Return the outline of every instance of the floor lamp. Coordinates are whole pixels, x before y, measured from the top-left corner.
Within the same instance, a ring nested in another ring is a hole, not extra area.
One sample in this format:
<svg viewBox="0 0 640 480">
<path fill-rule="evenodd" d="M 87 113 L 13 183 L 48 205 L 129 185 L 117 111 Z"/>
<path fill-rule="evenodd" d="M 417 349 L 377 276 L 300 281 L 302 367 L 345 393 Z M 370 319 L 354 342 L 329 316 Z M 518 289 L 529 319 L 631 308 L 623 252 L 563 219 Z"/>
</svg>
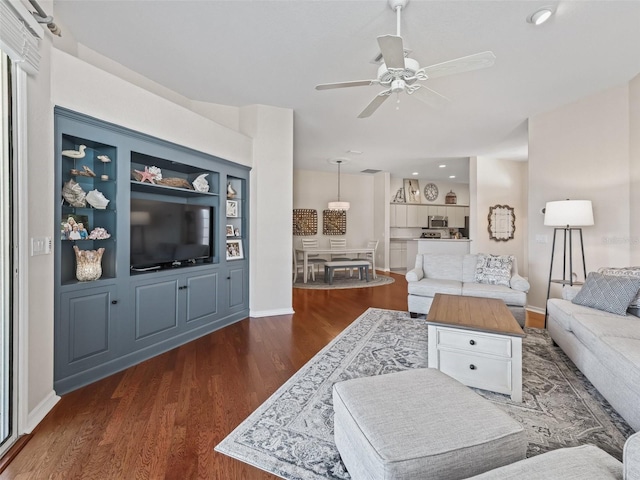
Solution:
<svg viewBox="0 0 640 480">
<path fill-rule="evenodd" d="M 573 280 L 573 238 L 572 234 L 575 230 L 579 235 L 584 281 L 587 275 L 583 243 L 582 227 L 594 225 L 592 203 L 588 200 L 567 200 L 546 202 L 544 225 L 554 227 L 553 243 L 549 273 L 549 278 L 547 294 L 547 302 L 550 295 L 551 283 L 565 285 L 583 284 Z M 563 231 L 563 256 L 562 279 L 552 279 L 557 231 Z M 545 328 L 547 317 L 547 311 L 545 302 Z M 569 268 L 567 273 L 567 263 Z"/>
</svg>

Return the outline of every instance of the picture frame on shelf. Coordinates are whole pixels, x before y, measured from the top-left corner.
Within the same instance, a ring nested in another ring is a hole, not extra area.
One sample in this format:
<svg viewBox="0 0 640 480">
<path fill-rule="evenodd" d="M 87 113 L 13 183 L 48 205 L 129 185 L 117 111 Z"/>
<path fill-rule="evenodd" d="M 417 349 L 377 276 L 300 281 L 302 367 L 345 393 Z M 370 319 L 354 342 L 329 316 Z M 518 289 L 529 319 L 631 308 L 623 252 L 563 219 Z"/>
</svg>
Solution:
<svg viewBox="0 0 640 480">
<path fill-rule="evenodd" d="M 233 231 L 235 237 L 241 237 L 241 232 L 239 227 L 235 227 Z"/>
<path fill-rule="evenodd" d="M 61 240 L 83 240 L 88 239 L 88 235 L 90 230 L 88 215 L 67 214 L 69 215 L 64 215 L 61 221 Z"/>
<path fill-rule="evenodd" d="M 226 235 L 227 237 L 231 237 L 234 236 L 234 230 L 233 225 L 226 225 Z"/>
<path fill-rule="evenodd" d="M 226 216 L 230 218 L 234 218 L 238 217 L 238 201 L 234 200 L 227 200 L 226 203 Z"/>
<path fill-rule="evenodd" d="M 243 253 L 242 240 L 226 240 L 226 260 L 230 260 L 243 259 L 244 257 Z"/>
</svg>

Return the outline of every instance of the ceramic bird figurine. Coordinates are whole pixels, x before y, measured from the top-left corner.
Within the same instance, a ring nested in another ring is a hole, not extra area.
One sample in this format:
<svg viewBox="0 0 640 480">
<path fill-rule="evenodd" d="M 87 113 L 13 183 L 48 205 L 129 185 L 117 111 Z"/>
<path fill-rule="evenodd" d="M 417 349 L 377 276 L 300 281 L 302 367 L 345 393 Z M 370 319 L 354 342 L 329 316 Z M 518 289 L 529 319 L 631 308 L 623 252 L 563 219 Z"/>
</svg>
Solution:
<svg viewBox="0 0 640 480">
<path fill-rule="evenodd" d="M 227 198 L 231 199 L 234 198 L 237 192 L 235 191 L 231 185 L 230 181 L 227 186 Z"/>
<path fill-rule="evenodd" d="M 111 159 L 106 155 L 98 155 L 97 157 L 101 162 L 106 163 L 111 162 Z"/>
<path fill-rule="evenodd" d="M 85 156 L 85 151 L 87 147 L 84 145 L 80 145 L 78 150 L 64 150 L 61 152 L 63 156 L 76 159 L 84 158 Z"/>
</svg>

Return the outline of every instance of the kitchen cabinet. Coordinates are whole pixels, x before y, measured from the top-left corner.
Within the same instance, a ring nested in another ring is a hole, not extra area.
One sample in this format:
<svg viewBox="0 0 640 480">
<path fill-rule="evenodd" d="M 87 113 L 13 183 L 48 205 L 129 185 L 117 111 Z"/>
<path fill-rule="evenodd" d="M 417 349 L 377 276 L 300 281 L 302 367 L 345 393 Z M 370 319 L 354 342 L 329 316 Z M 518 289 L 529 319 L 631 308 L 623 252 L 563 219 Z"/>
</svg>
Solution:
<svg viewBox="0 0 640 480">
<path fill-rule="evenodd" d="M 407 214 L 406 227 L 417 227 L 426 226 L 419 223 L 419 212 L 423 207 L 416 205 L 407 205 Z"/>
<path fill-rule="evenodd" d="M 395 241 L 391 240 L 389 247 L 389 264 L 391 270 L 401 270 L 406 269 L 406 249 L 407 241 Z"/>
</svg>

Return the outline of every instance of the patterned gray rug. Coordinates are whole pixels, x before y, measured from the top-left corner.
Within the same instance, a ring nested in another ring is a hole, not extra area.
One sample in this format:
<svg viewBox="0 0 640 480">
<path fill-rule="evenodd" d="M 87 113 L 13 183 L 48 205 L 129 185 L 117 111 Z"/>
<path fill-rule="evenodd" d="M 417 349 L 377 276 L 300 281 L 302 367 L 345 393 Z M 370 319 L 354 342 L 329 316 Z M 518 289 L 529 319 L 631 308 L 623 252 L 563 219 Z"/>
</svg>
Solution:
<svg viewBox="0 0 640 480">
<path fill-rule="evenodd" d="M 299 274 L 297 280 L 293 285 L 294 288 L 309 289 L 319 289 L 324 290 L 335 289 L 358 288 L 367 288 L 391 284 L 395 282 L 393 278 L 385 275 L 377 274 L 376 279 L 370 278 L 369 283 L 364 280 L 360 280 L 356 274 L 352 277 L 341 271 L 335 271 L 334 278 L 332 285 L 324 282 L 324 273 L 316 274 L 315 282 L 309 278 L 307 284 L 303 283 L 302 274 Z"/>
<path fill-rule="evenodd" d="M 349 479 L 333 441 L 333 416 L 331 390 L 335 382 L 358 377 L 384 374 L 414 368 L 427 368 L 427 329 L 424 319 L 411 319 L 408 313 L 370 308 L 305 365 L 215 448 L 218 451 L 286 479 L 295 480 L 332 479 Z M 620 460 L 624 442 L 633 432 L 577 369 L 558 347 L 553 347 L 545 330 L 527 329 L 523 344 L 523 403 L 514 403 L 507 396 L 480 390 L 476 391 L 502 408 L 526 427 L 529 439 L 528 457 L 559 448 L 589 443 L 597 445 Z"/>
</svg>

